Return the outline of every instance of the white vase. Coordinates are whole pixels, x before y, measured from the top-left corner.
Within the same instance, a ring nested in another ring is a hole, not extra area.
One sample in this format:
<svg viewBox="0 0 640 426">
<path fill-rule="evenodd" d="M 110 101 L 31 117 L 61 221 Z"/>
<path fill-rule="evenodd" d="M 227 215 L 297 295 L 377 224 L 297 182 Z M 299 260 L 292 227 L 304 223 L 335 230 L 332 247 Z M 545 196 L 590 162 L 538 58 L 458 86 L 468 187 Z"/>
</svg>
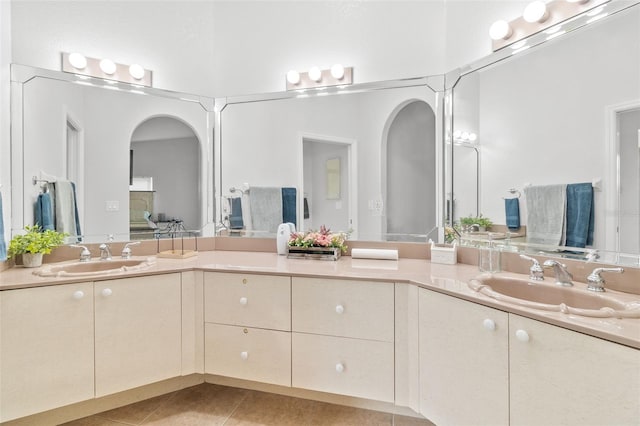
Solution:
<svg viewBox="0 0 640 426">
<path fill-rule="evenodd" d="M 42 265 L 43 257 L 43 253 L 23 253 L 22 256 L 22 262 L 24 267 L 30 267 L 28 268 L 38 267 Z"/>
</svg>

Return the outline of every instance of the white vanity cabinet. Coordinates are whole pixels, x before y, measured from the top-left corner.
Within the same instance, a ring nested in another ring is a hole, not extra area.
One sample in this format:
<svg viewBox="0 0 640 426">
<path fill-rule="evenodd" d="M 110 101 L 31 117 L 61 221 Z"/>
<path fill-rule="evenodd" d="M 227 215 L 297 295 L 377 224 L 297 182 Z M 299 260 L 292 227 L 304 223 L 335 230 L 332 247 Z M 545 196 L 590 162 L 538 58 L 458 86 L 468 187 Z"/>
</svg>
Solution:
<svg viewBox="0 0 640 426">
<path fill-rule="evenodd" d="M 174 273 L 96 282 L 95 289 L 95 392 L 97 397 L 106 395 L 181 375 L 181 327 L 182 321 L 181 308 L 181 277 L 179 273 Z"/>
<path fill-rule="evenodd" d="M 291 387 L 291 278 L 282 276 L 204 272 L 205 368 L 206 373 Z"/>
<path fill-rule="evenodd" d="M 496 426 L 509 424 L 509 370 L 508 347 L 508 314 L 504 312 L 420 288 L 419 295 L 420 413 L 439 426 L 481 424 Z"/>
<path fill-rule="evenodd" d="M 394 284 L 386 282 L 355 281 L 314 278 L 292 278 L 292 384 L 295 387 L 389 402 L 394 402 Z"/>
<path fill-rule="evenodd" d="M 478 424 L 543 425 L 638 425 L 640 417 L 640 350 L 635 349 L 569 330 L 420 288 L 419 294 L 420 410 L 423 415 L 438 425 Z"/>
<path fill-rule="evenodd" d="M 548 425 L 552 424 L 573 425 L 640 425 L 640 350 L 632 348 L 516 315 L 510 313 L 510 416 L 512 425 Z"/>
<path fill-rule="evenodd" d="M 0 295 L 0 421 L 6 421 L 88 399 L 94 397 L 94 334 L 93 311 L 93 283 L 78 283 L 72 284 L 2 291 Z"/>
</svg>

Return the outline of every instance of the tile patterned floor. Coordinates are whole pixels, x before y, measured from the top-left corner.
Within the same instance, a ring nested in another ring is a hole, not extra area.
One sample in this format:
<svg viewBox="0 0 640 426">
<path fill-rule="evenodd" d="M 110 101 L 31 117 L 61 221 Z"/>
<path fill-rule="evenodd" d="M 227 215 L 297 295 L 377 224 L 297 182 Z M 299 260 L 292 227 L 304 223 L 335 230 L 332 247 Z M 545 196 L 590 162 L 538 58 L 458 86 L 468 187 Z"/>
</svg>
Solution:
<svg viewBox="0 0 640 426">
<path fill-rule="evenodd" d="M 185 426 L 223 425 L 228 426 L 255 426 L 259 425 L 272 426 L 304 425 L 377 426 L 435 426 L 426 420 L 296 398 L 261 392 L 209 384 L 202 384 L 175 392 L 153 398 L 64 424 L 67 426 L 120 426 L 124 425 Z"/>
</svg>

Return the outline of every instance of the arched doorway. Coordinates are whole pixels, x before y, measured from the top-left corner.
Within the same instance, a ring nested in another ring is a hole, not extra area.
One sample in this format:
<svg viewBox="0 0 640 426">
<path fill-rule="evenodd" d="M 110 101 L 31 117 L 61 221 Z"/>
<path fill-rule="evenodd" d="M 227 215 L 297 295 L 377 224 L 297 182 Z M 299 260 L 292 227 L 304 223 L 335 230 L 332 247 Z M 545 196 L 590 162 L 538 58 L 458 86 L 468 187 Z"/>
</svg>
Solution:
<svg viewBox="0 0 640 426">
<path fill-rule="evenodd" d="M 437 223 L 436 206 L 436 183 L 435 114 L 433 110 L 426 102 L 419 100 L 409 100 L 399 106 L 390 116 L 383 140 L 383 177 L 383 191 L 384 203 L 383 232 L 386 240 L 405 241 L 425 241 L 427 235 L 435 228 Z"/>
</svg>

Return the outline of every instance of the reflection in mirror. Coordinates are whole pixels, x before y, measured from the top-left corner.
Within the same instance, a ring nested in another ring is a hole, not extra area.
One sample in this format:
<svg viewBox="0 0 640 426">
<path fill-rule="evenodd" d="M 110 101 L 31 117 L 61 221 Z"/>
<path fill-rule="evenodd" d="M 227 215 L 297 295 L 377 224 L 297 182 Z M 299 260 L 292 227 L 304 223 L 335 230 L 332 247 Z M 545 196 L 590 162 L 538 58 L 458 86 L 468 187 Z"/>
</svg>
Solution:
<svg viewBox="0 0 640 426">
<path fill-rule="evenodd" d="M 593 199 L 594 224 L 593 243 L 586 246 L 600 250 L 631 250 L 637 265 L 639 248 L 623 242 L 622 235 L 632 234 L 638 242 L 639 225 L 637 209 L 638 161 L 618 164 L 618 158 L 626 157 L 627 142 L 617 138 L 618 122 L 615 112 L 631 109 L 629 105 L 639 105 L 640 99 L 640 7 L 636 5 L 502 61 L 462 76 L 453 89 L 453 130 L 468 129 L 478 134 L 477 146 L 479 151 L 478 193 L 459 192 L 454 195 L 454 221 L 470 213 L 460 205 L 480 199 L 478 212 L 500 225 L 506 225 L 505 198 L 509 196 L 509 189 L 515 188 L 523 194 L 519 204 L 521 223 L 525 225 L 537 211 L 528 211 L 533 205 L 524 198 L 525 189 L 548 185 L 585 183 L 594 188 Z M 453 175 L 453 182 L 469 179 L 468 169 L 455 165 Z M 635 136 L 631 137 L 632 157 L 637 158 L 638 135 L 635 127 Z M 620 191 L 626 185 L 631 191 Z M 633 199 L 627 199 L 629 193 L 634 193 Z"/>
<path fill-rule="evenodd" d="M 266 188 L 277 191 L 287 187 L 295 191 L 295 221 L 298 230 L 318 229 L 323 224 L 335 231 L 352 231 L 350 238 L 362 240 L 404 240 L 425 241 L 441 219 L 438 214 L 440 191 L 436 177 L 440 171 L 435 153 L 441 152 L 436 143 L 437 125 L 436 115 L 438 95 L 426 85 L 425 79 L 417 79 L 417 83 L 409 80 L 402 87 L 380 86 L 375 90 L 355 90 L 340 94 L 313 92 L 309 95 L 282 94 L 261 101 L 230 100 L 221 113 L 221 193 L 223 197 L 221 216 L 222 223 L 239 235 L 274 237 L 277 223 L 282 222 L 282 205 L 266 205 L 264 197 L 253 197 Z M 340 159 L 339 188 L 328 188 L 326 161 L 335 158 Z M 275 208 L 275 218 L 269 222 L 269 227 L 255 225 L 268 210 L 273 214 Z M 237 217 L 242 217 L 242 225 L 238 223 Z"/>
<path fill-rule="evenodd" d="M 109 233 L 123 240 L 134 238 L 130 233 L 130 187 L 133 183 L 131 165 L 138 176 L 154 177 L 156 199 L 145 208 L 136 213 L 144 218 L 144 211 L 180 218 L 190 229 L 201 229 L 213 220 L 212 201 L 208 193 L 212 193 L 212 132 L 209 126 L 209 113 L 205 107 L 214 102 L 203 98 L 154 89 L 136 88 L 123 84 L 109 84 L 100 79 L 80 78 L 70 74 L 12 65 L 12 93 L 14 100 L 12 114 L 12 156 L 12 230 L 14 234 L 34 221 L 34 203 L 42 187 L 32 183 L 32 176 L 74 181 L 77 189 L 78 213 L 85 242 L 103 242 Z M 188 129 L 190 137 L 184 132 L 172 134 L 174 128 L 151 126 L 160 116 L 181 122 L 182 130 Z M 167 139 L 173 139 L 180 144 L 170 148 Z M 178 212 L 177 206 L 184 201 L 186 209 Z M 188 196 L 189 200 L 178 199 L 178 194 Z M 153 237 L 153 232 L 137 237 Z M 178 180 L 188 176 L 188 181 Z"/>
</svg>

